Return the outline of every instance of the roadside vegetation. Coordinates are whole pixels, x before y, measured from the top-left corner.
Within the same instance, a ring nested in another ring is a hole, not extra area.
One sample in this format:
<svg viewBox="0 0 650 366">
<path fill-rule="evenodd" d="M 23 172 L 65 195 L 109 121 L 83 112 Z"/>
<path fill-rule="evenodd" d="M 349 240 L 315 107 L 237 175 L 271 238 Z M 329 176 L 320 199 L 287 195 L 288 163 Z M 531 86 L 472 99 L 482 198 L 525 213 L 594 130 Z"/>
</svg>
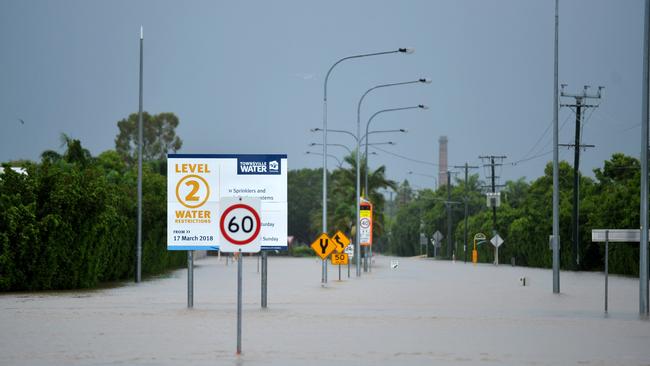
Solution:
<svg viewBox="0 0 650 366">
<path fill-rule="evenodd" d="M 50 150 L 43 152 L 39 162 L 20 162 L 16 164 L 4 164 L 4 173 L 0 174 L 0 291 L 67 289 L 94 287 L 103 282 L 134 278 L 136 237 L 137 183 L 137 166 L 133 158 L 135 130 L 121 127 L 134 124 L 137 119 L 133 115 L 120 122 L 120 133 L 116 141 L 122 149 L 106 151 L 94 157 L 82 146 L 81 141 L 62 135 L 62 153 Z M 147 148 L 151 153 L 143 166 L 143 207 L 143 275 L 156 274 L 185 264 L 185 253 L 167 251 L 166 242 L 166 161 L 152 152 L 154 148 Z M 172 131 L 179 122 L 171 113 L 147 118 L 170 121 L 176 124 L 165 134 L 159 134 L 168 122 L 160 122 L 157 129 L 150 131 L 145 141 L 158 147 L 158 151 L 169 148 L 163 142 L 168 139 L 174 141 L 177 150 L 182 143 Z M 26 168 L 26 175 L 9 170 L 10 165 L 18 165 Z"/>
<path fill-rule="evenodd" d="M 572 246 L 571 224 L 573 168 L 565 161 L 560 163 L 560 209 L 561 263 L 563 269 L 595 271 L 604 268 L 604 244 L 591 242 L 591 230 L 606 228 L 631 229 L 638 228 L 640 167 L 638 158 L 615 153 L 602 167 L 594 170 L 594 178 L 580 176 L 580 266 L 573 266 L 570 261 Z M 440 231 L 445 237 L 438 253 L 440 258 L 452 257 L 447 248 L 447 188 L 414 190 L 406 180 L 397 185 L 383 178 L 384 167 L 370 173 L 379 179 L 370 181 L 371 200 L 375 203 L 375 221 L 380 229 L 374 233 L 373 251 L 402 256 L 412 256 L 434 252 L 430 240 L 436 231 Z M 552 261 L 549 243 L 552 215 L 552 167 L 549 162 L 542 176 L 528 183 L 524 178 L 507 182 L 501 196 L 501 205 L 497 210 L 497 232 L 506 242 L 499 248 L 499 263 L 508 264 L 514 259 L 515 265 L 550 268 Z M 486 207 L 485 183 L 476 174 L 470 176 L 466 185 L 462 176 L 456 175 L 452 180 L 451 201 L 461 203 L 452 205 L 452 250 L 458 260 L 464 260 L 463 244 L 464 238 L 464 201 L 468 201 L 468 260 L 471 260 L 472 239 L 475 233 L 484 233 L 489 239 L 492 235 L 492 210 Z M 309 244 L 321 231 L 321 209 L 322 169 L 303 169 L 289 174 L 289 232 L 295 234 L 300 241 Z M 328 226 L 333 232 L 339 228 L 349 234 L 354 234 L 354 183 L 349 181 L 354 172 L 354 160 L 348 157 L 348 168 L 334 170 L 330 175 Z M 638 244 L 618 243 L 610 246 L 610 272 L 629 275 L 638 275 Z M 479 262 L 494 262 L 494 247 L 488 243 L 478 246 Z M 378 190 L 394 189 L 394 200 L 386 202 Z M 428 248 L 420 246 L 420 233 L 424 234 L 429 242 Z M 309 226 L 305 224 L 307 217 L 311 218 Z"/>
</svg>

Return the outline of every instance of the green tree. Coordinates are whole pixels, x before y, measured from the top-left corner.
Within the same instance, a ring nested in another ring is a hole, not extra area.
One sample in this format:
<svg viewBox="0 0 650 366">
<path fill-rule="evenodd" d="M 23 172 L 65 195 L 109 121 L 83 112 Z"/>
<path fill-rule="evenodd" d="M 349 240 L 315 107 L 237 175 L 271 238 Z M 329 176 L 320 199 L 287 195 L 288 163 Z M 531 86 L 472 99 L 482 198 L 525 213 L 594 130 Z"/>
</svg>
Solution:
<svg viewBox="0 0 650 366">
<path fill-rule="evenodd" d="M 321 217 L 322 203 L 322 169 L 301 169 L 289 171 L 287 176 L 288 184 L 288 234 L 294 236 L 296 241 L 303 243 L 310 243 L 320 231 L 320 221 L 317 225 L 312 224 L 314 216 Z"/>
<path fill-rule="evenodd" d="M 356 156 L 354 153 L 345 157 L 344 160 L 350 167 L 346 169 L 338 169 L 331 173 L 331 191 L 329 203 L 333 210 L 329 210 L 332 214 L 328 216 L 328 227 L 348 233 L 354 234 L 354 223 L 356 219 Z M 373 205 L 373 241 L 377 241 L 383 235 L 384 229 L 384 211 L 385 199 L 380 190 L 388 188 L 392 189 L 396 189 L 396 183 L 386 178 L 385 166 L 381 166 L 375 170 L 369 171 L 368 180 L 369 187 L 366 195 Z M 360 177 L 363 178 L 365 173 L 365 161 L 361 161 Z"/>
<path fill-rule="evenodd" d="M 155 115 L 151 115 L 147 112 L 143 112 L 143 160 L 156 160 L 161 161 L 166 160 L 166 154 L 169 152 L 176 153 L 182 146 L 182 139 L 176 135 L 176 129 L 179 124 L 179 119 L 174 113 L 162 113 Z M 131 164 L 137 161 L 138 123 L 138 114 L 133 112 L 127 119 L 123 119 L 118 122 L 119 133 L 116 137 L 115 142 L 116 151 L 126 159 L 127 163 Z"/>
<path fill-rule="evenodd" d="M 583 239 L 582 244 L 586 249 L 584 253 L 585 263 L 588 269 L 603 268 L 604 244 L 591 243 L 591 229 L 615 228 L 620 229 L 635 229 L 639 227 L 640 187 L 640 163 L 638 159 L 618 153 L 613 155 L 611 159 L 604 162 L 603 168 L 594 169 L 594 172 L 597 182 L 589 192 L 580 191 L 586 197 L 581 205 L 581 211 L 586 211 L 583 215 L 586 219 L 586 223 L 583 227 L 582 235 Z M 610 246 L 610 271 L 623 274 L 638 275 L 639 266 L 638 262 L 639 254 L 639 246 L 635 243 L 618 243 Z"/>
</svg>

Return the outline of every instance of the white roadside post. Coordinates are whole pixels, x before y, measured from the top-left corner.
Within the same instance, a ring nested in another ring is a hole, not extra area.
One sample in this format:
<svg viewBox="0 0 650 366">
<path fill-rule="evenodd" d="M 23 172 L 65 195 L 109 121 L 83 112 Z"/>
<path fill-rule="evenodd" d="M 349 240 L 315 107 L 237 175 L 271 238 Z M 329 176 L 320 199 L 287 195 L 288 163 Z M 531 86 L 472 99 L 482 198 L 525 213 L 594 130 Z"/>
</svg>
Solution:
<svg viewBox="0 0 650 366">
<path fill-rule="evenodd" d="M 495 248 L 495 259 L 494 264 L 497 265 L 499 264 L 498 250 L 500 246 L 504 243 L 504 241 L 497 233 L 495 236 L 491 238 L 490 242 Z"/>
</svg>

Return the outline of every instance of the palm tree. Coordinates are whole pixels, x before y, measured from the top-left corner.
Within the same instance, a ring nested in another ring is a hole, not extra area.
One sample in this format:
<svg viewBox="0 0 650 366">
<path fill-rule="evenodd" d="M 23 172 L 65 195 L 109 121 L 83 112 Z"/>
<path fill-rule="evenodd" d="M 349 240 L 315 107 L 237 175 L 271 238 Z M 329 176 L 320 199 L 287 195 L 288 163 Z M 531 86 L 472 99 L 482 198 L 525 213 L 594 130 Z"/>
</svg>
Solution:
<svg viewBox="0 0 650 366">
<path fill-rule="evenodd" d="M 344 158 L 344 162 L 348 164 L 350 168 L 342 169 L 338 169 L 332 172 L 331 181 L 332 180 L 330 197 L 333 214 L 329 218 L 328 226 L 351 233 L 356 216 L 355 204 L 356 206 L 356 151 Z M 375 236 L 380 236 L 383 231 L 385 198 L 378 190 L 389 188 L 396 190 L 397 186 L 396 182 L 386 178 L 385 171 L 385 166 L 381 166 L 374 171 L 370 171 L 368 176 L 369 192 L 364 192 L 364 196 L 368 197 L 373 205 L 373 231 Z M 365 159 L 361 159 L 361 176 L 365 175 Z"/>
</svg>

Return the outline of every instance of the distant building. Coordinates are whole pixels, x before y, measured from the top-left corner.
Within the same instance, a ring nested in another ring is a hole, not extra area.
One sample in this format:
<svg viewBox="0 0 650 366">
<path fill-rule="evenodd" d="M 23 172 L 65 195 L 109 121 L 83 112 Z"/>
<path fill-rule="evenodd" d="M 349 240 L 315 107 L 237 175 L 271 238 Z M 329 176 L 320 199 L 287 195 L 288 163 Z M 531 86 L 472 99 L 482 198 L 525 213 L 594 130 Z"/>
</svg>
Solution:
<svg viewBox="0 0 650 366">
<path fill-rule="evenodd" d="M 17 173 L 22 174 L 27 174 L 27 172 L 25 168 L 19 167 L 11 167 L 11 171 L 12 170 Z M 0 167 L 0 174 L 4 173 L 4 168 L 2 167 Z"/>
<path fill-rule="evenodd" d="M 446 186 L 447 182 L 448 160 L 448 154 L 447 156 L 448 149 L 447 145 L 448 141 L 447 136 L 441 136 L 439 139 L 439 166 L 438 183 L 438 187 Z"/>
</svg>

